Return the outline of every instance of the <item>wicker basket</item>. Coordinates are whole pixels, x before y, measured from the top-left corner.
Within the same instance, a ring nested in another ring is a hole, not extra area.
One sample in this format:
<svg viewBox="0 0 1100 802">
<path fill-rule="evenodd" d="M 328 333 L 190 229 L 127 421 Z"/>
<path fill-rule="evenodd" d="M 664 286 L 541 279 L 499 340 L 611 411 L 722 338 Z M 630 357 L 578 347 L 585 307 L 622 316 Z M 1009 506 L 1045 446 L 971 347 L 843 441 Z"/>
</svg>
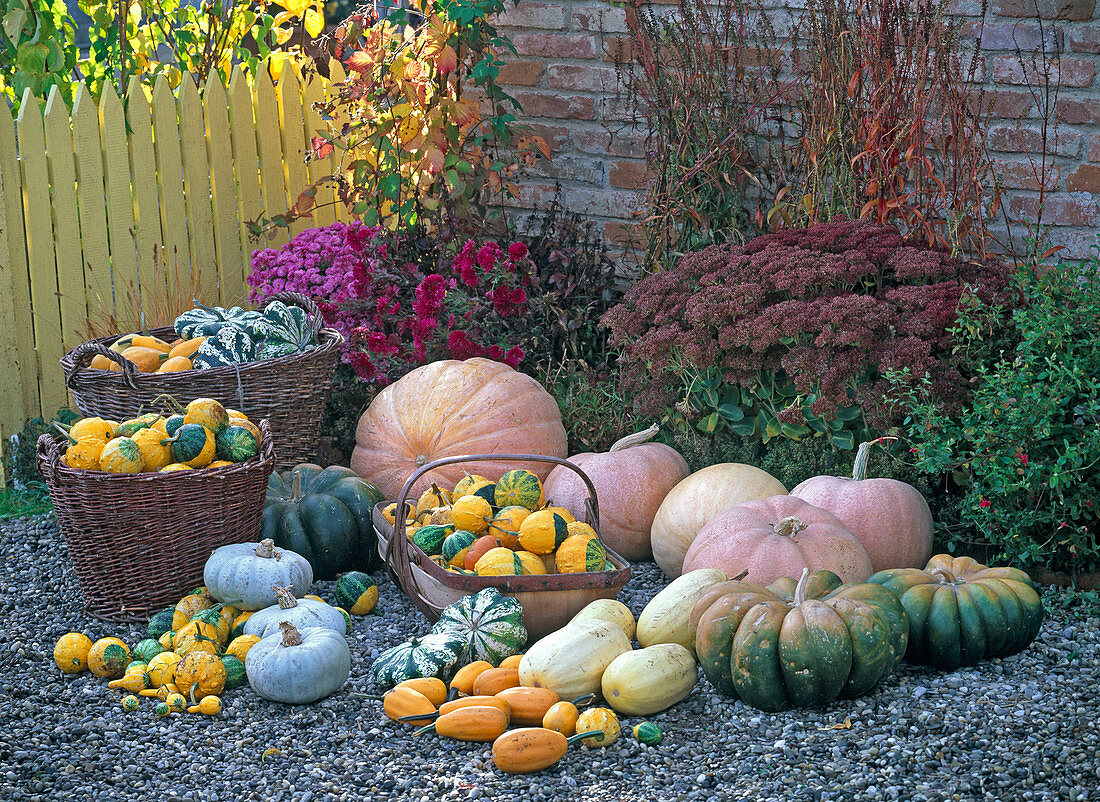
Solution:
<svg viewBox="0 0 1100 802">
<path fill-rule="evenodd" d="M 391 577 L 430 620 L 436 621 L 445 607 L 466 595 L 478 592 L 486 587 L 495 587 L 503 594 L 515 597 L 524 607 L 524 623 L 532 641 L 564 626 L 582 608 L 597 598 L 615 598 L 631 576 L 630 563 L 608 547 L 607 558 L 616 568 L 607 571 L 515 576 L 475 576 L 452 573 L 439 566 L 406 537 L 404 516 L 396 516 L 397 526 L 390 525 L 381 513 L 387 503 L 376 504 L 373 514 L 379 552 Z M 464 462 L 486 461 L 547 462 L 568 467 L 580 475 L 590 493 L 586 503 L 586 521 L 599 533 L 598 502 L 594 486 L 583 470 L 563 459 L 543 455 L 480 454 L 445 458 L 425 464 L 408 478 L 399 496 L 397 509 L 401 509 L 414 483 L 424 474 L 440 466 Z M 394 542 L 406 542 L 406 548 L 391 548 Z"/>
<path fill-rule="evenodd" d="M 343 336 L 333 329 L 321 327 L 322 319 L 319 309 L 308 297 L 297 293 L 283 293 L 268 298 L 263 307 L 276 300 L 306 308 L 317 334 L 319 345 L 305 352 L 280 358 L 207 369 L 160 374 L 138 372 L 133 363 L 108 348 L 118 337 L 94 339 L 77 347 L 61 358 L 67 385 L 81 414 L 123 421 L 150 409 L 158 395 L 169 394 L 182 404 L 201 397 L 213 398 L 241 411 L 254 420 L 267 419 L 278 445 L 279 469 L 315 460 L 323 414 Z M 121 371 L 88 370 L 88 365 L 98 353 L 120 364 Z M 166 339 L 175 338 L 174 328 L 155 329 L 150 334 Z"/>
<path fill-rule="evenodd" d="M 144 621 L 202 583 L 204 566 L 212 550 L 223 545 L 258 540 L 268 479 L 274 467 L 274 448 L 268 420 L 258 422 L 263 441 L 259 457 L 233 466 L 161 473 L 118 474 L 74 469 L 62 463 L 64 439 L 42 434 L 37 445 L 37 467 L 46 484 L 86 602 L 85 611 L 98 618 L 118 622 Z"/>
</svg>

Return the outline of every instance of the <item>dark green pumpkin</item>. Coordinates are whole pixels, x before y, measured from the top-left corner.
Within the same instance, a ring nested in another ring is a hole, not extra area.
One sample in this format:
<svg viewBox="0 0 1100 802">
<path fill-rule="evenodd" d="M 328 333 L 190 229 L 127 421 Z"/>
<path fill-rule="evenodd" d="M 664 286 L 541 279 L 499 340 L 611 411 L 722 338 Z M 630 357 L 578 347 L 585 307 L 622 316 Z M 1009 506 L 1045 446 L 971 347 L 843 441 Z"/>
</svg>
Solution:
<svg viewBox="0 0 1100 802">
<path fill-rule="evenodd" d="M 146 633 L 148 638 L 158 639 L 167 632 L 172 630 L 172 624 L 175 611 L 173 607 L 168 607 L 152 616 L 148 623 Z"/>
<path fill-rule="evenodd" d="M 222 655 L 221 659 L 226 671 L 225 689 L 234 689 L 247 683 L 247 677 L 244 663 L 240 659 L 233 655 Z"/>
<path fill-rule="evenodd" d="M 335 594 L 337 605 L 341 608 L 355 615 L 365 615 L 371 612 L 377 603 L 379 595 L 379 590 L 377 585 L 369 575 L 358 571 L 350 571 L 340 576 L 335 582 Z"/>
<path fill-rule="evenodd" d="M 935 555 L 924 569 L 891 569 L 876 573 L 868 580 L 891 591 L 899 598 L 909 617 L 909 637 L 906 660 L 947 670 L 974 665 L 984 659 L 1007 656 L 1023 650 L 1036 637 L 1044 617 L 1044 608 L 1026 573 L 1013 568 L 985 566 L 968 557 L 953 558 L 948 555 Z"/>
<path fill-rule="evenodd" d="M 807 571 L 788 597 L 789 582 L 766 588 L 735 581 L 726 582 L 724 592 L 702 597 L 692 617 L 698 621 L 694 643 L 702 669 L 717 690 L 766 711 L 775 712 L 792 707 L 822 707 L 841 697 L 852 698 L 868 692 L 891 673 L 905 652 L 909 626 L 906 611 L 894 595 L 869 584 L 842 585 L 837 578 Z M 821 598 L 809 598 L 807 587 L 819 594 Z"/>
<path fill-rule="evenodd" d="M 334 579 L 338 573 L 353 570 L 370 570 L 380 563 L 371 515 L 374 505 L 383 499 L 376 487 L 364 481 L 348 468 L 337 466 L 323 468 L 306 462 L 283 474 L 273 473 L 269 481 L 263 516 L 261 538 L 271 538 L 278 546 L 298 553 L 310 561 L 316 580 Z"/>
<path fill-rule="evenodd" d="M 220 459 L 235 463 L 244 462 L 258 455 L 259 445 L 254 434 L 243 426 L 229 425 L 215 435 L 216 457 Z"/>
<path fill-rule="evenodd" d="M 180 426 L 174 435 L 170 438 L 170 448 L 173 461 L 179 463 L 187 463 L 197 458 L 206 446 L 207 440 L 213 437 L 212 433 L 200 424 L 185 424 Z"/>
</svg>

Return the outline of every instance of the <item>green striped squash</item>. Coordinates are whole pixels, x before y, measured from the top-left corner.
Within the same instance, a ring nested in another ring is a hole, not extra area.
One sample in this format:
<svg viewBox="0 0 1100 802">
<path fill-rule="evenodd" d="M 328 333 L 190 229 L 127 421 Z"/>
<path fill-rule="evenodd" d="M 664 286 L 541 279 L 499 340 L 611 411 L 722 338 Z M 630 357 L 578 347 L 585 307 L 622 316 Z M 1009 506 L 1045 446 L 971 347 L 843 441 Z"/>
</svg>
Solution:
<svg viewBox="0 0 1100 802">
<path fill-rule="evenodd" d="M 555 552 L 555 563 L 558 573 L 592 572 L 604 570 L 604 566 L 608 560 L 605 546 L 599 539 L 580 534 L 568 537 Z"/>
<path fill-rule="evenodd" d="M 155 656 L 165 651 L 164 647 L 159 643 L 157 639 L 151 637 L 143 640 L 135 645 L 132 653 L 135 660 L 139 660 L 147 662 Z"/>
<path fill-rule="evenodd" d="M 657 745 L 663 740 L 663 733 L 661 729 L 656 723 L 645 721 L 638 724 L 633 727 L 633 735 L 638 741 L 647 745 Z"/>
<path fill-rule="evenodd" d="M 181 463 L 188 463 L 200 456 L 206 446 L 208 440 L 214 437 L 213 433 L 199 424 L 183 424 L 171 439 L 171 455 L 174 462 Z"/>
<path fill-rule="evenodd" d="M 335 582 L 335 596 L 338 606 L 354 615 L 360 616 L 370 613 L 376 606 L 379 596 L 379 588 L 372 578 L 363 572 L 351 571 L 340 576 Z"/>
<path fill-rule="evenodd" d="M 523 620 L 523 607 L 515 598 L 502 594 L 495 588 L 489 587 L 461 599 L 445 608 L 432 630 L 433 634 L 447 632 L 461 637 L 465 644 L 458 660 L 465 664 L 483 659 L 496 666 L 506 657 L 520 653 L 526 644 L 528 635 Z"/>
<path fill-rule="evenodd" d="M 259 445 L 254 434 L 243 426 L 231 425 L 221 430 L 215 437 L 216 457 L 220 459 L 235 463 L 244 462 L 258 455 Z"/>
<path fill-rule="evenodd" d="M 538 477 L 530 471 L 520 469 L 505 472 L 495 486 L 493 503 L 498 507 L 504 507 L 516 505 L 524 507 L 530 510 L 535 510 L 539 506 L 543 491 L 542 485 Z"/>
<path fill-rule="evenodd" d="M 428 524 L 417 529 L 412 536 L 413 543 L 428 555 L 440 554 L 445 539 L 454 531 L 454 527 L 450 525 L 438 525 Z"/>
<path fill-rule="evenodd" d="M 226 671 L 225 689 L 234 689 L 247 683 L 247 677 L 244 663 L 237 657 L 233 655 L 222 655 L 221 659 Z"/>
<path fill-rule="evenodd" d="M 447 536 L 442 545 L 441 553 L 451 567 L 463 567 L 465 557 L 470 548 L 477 539 L 477 535 L 467 530 L 457 530 Z"/>
<path fill-rule="evenodd" d="M 461 635 L 448 631 L 432 632 L 421 638 L 415 638 L 384 651 L 372 664 L 371 671 L 377 683 L 386 688 L 391 688 L 399 683 L 409 679 L 427 677 L 443 677 L 454 667 L 466 645 Z"/>
<path fill-rule="evenodd" d="M 254 361 L 256 354 L 256 343 L 250 334 L 232 327 L 223 327 L 217 334 L 209 337 L 200 346 L 193 358 L 193 364 L 196 369 L 212 368 Z"/>
</svg>

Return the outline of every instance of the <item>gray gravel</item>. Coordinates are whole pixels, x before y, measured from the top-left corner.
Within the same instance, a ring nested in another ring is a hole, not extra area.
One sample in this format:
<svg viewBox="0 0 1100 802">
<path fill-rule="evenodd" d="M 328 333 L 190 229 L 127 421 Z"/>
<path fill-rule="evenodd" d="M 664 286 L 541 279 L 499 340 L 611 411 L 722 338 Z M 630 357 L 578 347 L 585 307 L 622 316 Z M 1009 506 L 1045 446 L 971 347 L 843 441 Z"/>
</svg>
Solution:
<svg viewBox="0 0 1100 802">
<path fill-rule="evenodd" d="M 1046 599 L 1054 609 L 1037 640 L 1023 655 L 947 675 L 905 665 L 872 695 L 821 710 L 768 715 L 718 696 L 704 680 L 687 701 L 653 718 L 667 734 L 658 747 L 642 746 L 627 733 L 608 749 L 574 749 L 558 767 L 536 775 L 510 778 L 494 770 L 487 745 L 464 744 L 426 736 L 416 740 L 382 716 L 379 704 L 351 694 L 373 691 L 367 667 L 378 652 L 428 627 L 404 596 L 379 573 L 381 615 L 356 619 L 352 637 L 352 677 L 343 691 L 313 706 L 295 708 L 262 701 L 246 688 L 225 694 L 222 716 L 157 718 L 148 699 L 135 714 L 120 709 L 120 695 L 89 674 L 65 678 L 51 662 L 54 640 L 72 628 L 96 638 L 112 634 L 134 643 L 142 629 L 109 626 L 85 616 L 64 544 L 51 517 L 0 522 L 0 554 L 6 567 L 0 589 L 0 799 L 139 798 L 203 800 L 440 799 L 779 799 L 784 800 L 877 799 L 1100 799 L 1097 706 L 1100 699 L 1100 620 L 1095 609 L 1053 590 Z M 621 597 L 637 614 L 664 581 L 654 564 L 642 564 Z M 331 599 L 331 585 L 319 582 L 321 596 Z M 624 730 L 638 721 L 624 718 Z"/>
</svg>

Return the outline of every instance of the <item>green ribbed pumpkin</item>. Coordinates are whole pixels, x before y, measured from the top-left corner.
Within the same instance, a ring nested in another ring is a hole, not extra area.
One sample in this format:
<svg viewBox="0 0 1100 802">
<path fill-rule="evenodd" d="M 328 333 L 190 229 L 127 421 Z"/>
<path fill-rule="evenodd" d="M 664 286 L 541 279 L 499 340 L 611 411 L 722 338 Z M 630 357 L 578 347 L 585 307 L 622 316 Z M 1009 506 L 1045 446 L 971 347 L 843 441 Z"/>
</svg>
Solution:
<svg viewBox="0 0 1100 802">
<path fill-rule="evenodd" d="M 718 692 L 772 713 L 794 707 L 822 707 L 841 697 L 852 698 L 867 693 L 890 674 L 903 655 L 908 641 L 909 618 L 898 598 L 877 584 L 865 583 L 838 586 L 819 599 L 808 598 L 807 587 L 825 588 L 835 584 L 816 575 L 812 583 L 807 568 L 789 600 L 767 588 L 733 580 L 717 584 L 700 597 L 690 618 L 697 622 L 694 645 L 701 667 Z"/>
<path fill-rule="evenodd" d="M 650 746 L 659 744 L 663 738 L 663 733 L 661 729 L 656 723 L 645 721 L 634 726 L 632 731 L 635 738 L 640 742 Z"/>
<path fill-rule="evenodd" d="M 226 670 L 225 689 L 234 689 L 242 686 L 247 683 L 247 677 L 245 665 L 240 659 L 233 655 L 221 655 L 221 660 Z"/>
<path fill-rule="evenodd" d="M 475 594 L 471 594 L 446 607 L 432 629 L 432 633 L 449 632 L 461 636 L 466 642 L 459 659 L 462 664 L 483 660 L 497 666 L 507 657 L 520 653 L 527 641 L 528 634 L 523 622 L 523 607 L 515 598 L 500 593 L 496 588 L 488 587 Z"/>
<path fill-rule="evenodd" d="M 494 498 L 491 502 L 498 508 L 516 505 L 524 507 L 529 510 L 537 509 L 542 499 L 543 488 L 538 476 L 528 470 L 518 469 L 505 472 L 495 485 Z"/>
<path fill-rule="evenodd" d="M 431 633 L 421 638 L 415 638 L 385 651 L 377 657 L 370 669 L 377 683 L 386 688 L 391 688 L 399 683 L 409 679 L 427 677 L 441 677 L 447 674 L 457 662 L 466 644 L 462 636 L 452 632 Z"/>
<path fill-rule="evenodd" d="M 148 638 L 158 639 L 166 633 L 172 630 L 172 624 L 175 611 L 173 606 L 165 609 L 153 615 L 150 619 L 147 626 L 146 633 Z"/>
<path fill-rule="evenodd" d="M 1025 572 L 1009 567 L 989 567 L 970 558 L 940 554 L 932 557 L 925 569 L 891 569 L 876 573 L 868 581 L 885 587 L 898 596 L 909 617 L 909 638 L 906 660 L 947 670 L 974 665 L 983 659 L 1013 655 L 1025 649 L 1038 634 L 1045 613 L 1042 603 Z"/>
<path fill-rule="evenodd" d="M 451 567 L 463 567 L 466 554 L 477 539 L 477 535 L 467 530 L 456 530 L 447 536 L 442 544 L 441 553 Z"/>
</svg>

